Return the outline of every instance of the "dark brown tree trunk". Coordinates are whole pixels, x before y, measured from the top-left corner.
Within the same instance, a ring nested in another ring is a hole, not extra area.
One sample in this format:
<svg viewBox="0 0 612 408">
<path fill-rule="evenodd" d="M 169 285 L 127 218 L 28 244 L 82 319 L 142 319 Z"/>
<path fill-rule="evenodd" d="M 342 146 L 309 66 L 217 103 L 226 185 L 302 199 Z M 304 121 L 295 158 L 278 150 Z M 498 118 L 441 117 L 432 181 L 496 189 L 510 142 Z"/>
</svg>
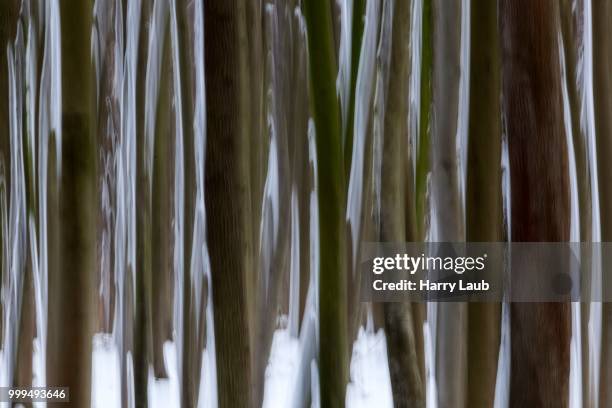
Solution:
<svg viewBox="0 0 612 408">
<path fill-rule="evenodd" d="M 554 241 L 567 241 L 569 237 L 570 218 L 568 156 L 563 117 L 559 55 L 559 4 L 553 0 L 502 0 L 500 8 L 503 72 L 503 94 L 509 149 L 511 184 L 511 238 L 513 242 Z M 511 357 L 510 407 L 538 406 L 547 407 L 567 407 L 569 394 L 570 326 L 570 303 L 512 303 L 511 308 Z M 519 265 L 513 265 L 513 279 L 537 279 Z"/>
<path fill-rule="evenodd" d="M 248 307 L 249 285 L 252 262 L 252 251 L 249 228 L 251 213 L 249 182 L 248 96 L 247 55 L 243 40 L 244 20 L 244 2 L 237 0 L 205 1 L 205 59 L 214 63 L 206 63 L 207 139 L 205 177 L 207 225 L 207 233 L 212 273 L 212 291 L 214 302 L 214 310 L 219 407 L 247 407 L 253 405 L 252 374 L 253 360 Z"/>
<path fill-rule="evenodd" d="M 64 0 L 60 2 L 62 70 L 62 158 L 58 200 L 61 223 L 59 231 L 59 266 L 49 270 L 48 283 L 49 297 L 48 312 L 47 382 L 51 386 L 70 386 L 70 403 L 66 406 L 81 407 L 90 406 L 91 364 L 93 321 L 94 312 L 93 308 L 95 267 L 95 210 L 95 144 L 93 116 L 93 73 L 90 50 L 92 2 L 87 0 L 76 3 Z"/>
</svg>

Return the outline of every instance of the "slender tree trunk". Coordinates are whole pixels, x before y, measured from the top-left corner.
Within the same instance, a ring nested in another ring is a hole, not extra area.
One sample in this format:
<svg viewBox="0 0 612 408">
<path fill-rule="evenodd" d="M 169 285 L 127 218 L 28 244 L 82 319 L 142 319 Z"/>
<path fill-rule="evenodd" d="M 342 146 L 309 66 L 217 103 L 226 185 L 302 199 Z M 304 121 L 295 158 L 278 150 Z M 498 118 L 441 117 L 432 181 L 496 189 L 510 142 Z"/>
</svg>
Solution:
<svg viewBox="0 0 612 408">
<path fill-rule="evenodd" d="M 497 19 L 498 13 L 497 2 L 485 0 L 473 0 L 471 6 L 471 39 L 469 124 L 466 205 L 466 237 L 468 242 L 493 242 L 502 240 L 501 148 L 501 109 L 500 104 L 501 88 L 499 40 Z M 467 407 L 486 408 L 494 406 L 494 402 L 500 335 L 500 317 L 501 309 L 499 303 L 468 303 L 468 372 Z"/>
<path fill-rule="evenodd" d="M 146 80 L 147 43 L 150 13 L 150 2 L 146 0 L 141 3 L 139 29 L 137 41 L 136 68 L 134 75 L 137 79 L 135 83 L 134 107 L 136 118 L 135 135 L 128 135 L 135 138 L 135 146 L 142 146 L 136 152 L 136 200 L 138 207 L 136 214 L 136 268 L 135 272 L 136 294 L 134 326 L 134 344 L 133 353 L 134 363 L 135 401 L 137 407 L 148 407 L 148 380 L 149 368 L 155 351 L 153 347 L 153 321 L 157 318 L 163 319 L 169 311 L 165 311 L 158 316 L 153 315 L 153 281 L 158 280 L 153 278 L 152 241 L 152 220 L 151 175 L 147 169 L 148 159 L 144 152 L 145 141 L 144 124 L 144 88 Z M 162 301 L 163 297 L 154 299 L 169 308 L 169 304 Z M 124 24 L 134 24 L 126 18 Z M 129 15 L 126 9 L 124 16 Z"/>
<path fill-rule="evenodd" d="M 249 229 L 251 204 L 249 200 L 249 123 L 248 108 L 247 54 L 243 43 L 244 17 L 244 3 L 237 0 L 227 1 L 205 1 L 205 60 L 215 62 L 206 64 L 207 140 L 205 177 L 207 216 L 207 232 L 212 272 L 212 291 L 214 298 L 215 333 L 217 356 L 217 377 L 220 407 L 244 407 L 255 405 L 252 387 L 253 360 L 248 307 L 249 285 L 252 262 L 251 234 Z"/>
<path fill-rule="evenodd" d="M 350 67 L 349 90 L 349 95 L 347 119 L 344 130 L 344 160 L 345 174 L 348 180 L 350 173 L 353 150 L 354 124 L 356 86 L 359 69 L 359 63 L 364 28 L 365 10 L 366 0 L 355 0 L 352 5 L 351 28 L 351 44 Z"/>
<path fill-rule="evenodd" d="M 167 373 L 164 360 L 163 349 L 164 340 L 172 338 L 173 279 L 174 273 L 173 251 L 176 244 L 173 240 L 174 192 L 176 187 L 174 180 L 176 133 L 173 128 L 172 113 L 172 65 L 170 32 L 168 27 L 162 39 L 157 43 L 162 47 L 161 68 L 157 106 L 152 177 L 152 214 L 156 214 L 152 219 L 152 261 L 154 278 L 152 284 L 154 302 L 153 307 L 153 369 L 156 377 L 165 377 Z"/>
<path fill-rule="evenodd" d="M 8 0 L 0 2 L 0 166 L 5 188 L 7 206 L 10 201 L 10 187 L 11 174 L 10 163 L 9 100 L 7 48 L 8 44 L 14 40 L 19 11 L 19 4 L 18 0 Z M 0 319 L 0 333 L 4 333 L 3 319 Z M 8 237 L 3 237 L 0 231 L 0 243 L 3 244 Z M 0 268 L 0 282 L 4 282 L 3 272 Z M 7 259 L 0 259 L 0 265 L 5 265 Z M 3 312 L 4 307 L 0 304 L 0 312 Z M 0 258 L 3 258 L 5 254 L 1 251 Z M 8 207 L 6 210 L 8 215 Z"/>
<path fill-rule="evenodd" d="M 593 61 L 593 91 L 595 110 L 595 126 L 597 153 L 601 227 L 601 242 L 612 242 L 612 174 L 609 163 L 612 156 L 612 117 L 610 113 L 612 109 L 612 73 L 609 69 L 612 65 L 612 51 L 609 46 L 610 37 L 612 33 L 612 5 L 607 2 L 599 1 L 592 1 Z M 612 342 L 612 303 L 607 302 L 602 304 L 602 338 L 601 349 L 600 406 L 605 408 L 612 407 Z M 604 289 L 609 284 L 611 272 L 604 269 L 602 279 Z M 604 261 L 604 265 L 608 263 Z"/>
<path fill-rule="evenodd" d="M 461 197 L 459 193 L 459 179 L 457 157 L 457 126 L 459 99 L 461 32 L 461 2 L 448 2 L 441 0 L 433 0 L 433 109 L 432 132 L 432 199 L 437 219 L 437 240 L 441 242 L 456 242 L 464 240 L 464 230 Z M 467 380 L 465 374 L 467 367 L 467 304 L 455 302 L 440 302 L 437 306 L 436 378 L 438 389 L 438 403 L 440 407 L 465 407 Z"/>
<path fill-rule="evenodd" d="M 33 343 L 35 332 L 35 314 L 34 295 L 33 280 L 31 262 L 28 262 L 23 271 L 24 275 L 23 280 L 23 288 L 20 320 L 17 327 L 18 333 L 17 353 L 14 377 L 14 385 L 17 387 L 32 387 L 32 373 Z"/>
<path fill-rule="evenodd" d="M 414 202 L 408 194 L 405 178 L 407 167 L 412 165 L 407 161 L 408 118 L 408 100 L 406 96 L 409 86 L 410 44 L 406 39 L 410 34 L 410 11 L 411 3 L 407 1 L 386 2 L 384 8 L 393 4 L 389 70 L 388 75 L 384 119 L 383 149 L 381 183 L 381 193 L 380 242 L 394 242 L 415 241 L 415 233 L 408 233 L 406 228 L 407 206 Z M 425 391 L 424 382 L 418 362 L 415 334 L 416 327 L 413 322 L 412 303 L 387 303 L 383 305 L 390 373 L 395 407 L 425 407 Z"/>
<path fill-rule="evenodd" d="M 9 106 L 8 70 L 7 51 L 7 45 L 15 40 L 15 32 L 17 25 L 19 14 L 19 0 L 7 0 L 0 3 L 0 159 L 3 163 L 7 187 L 10 179 L 10 167 Z M 7 194 L 7 203 L 10 202 L 10 194 Z"/>
<path fill-rule="evenodd" d="M 541 0 L 502 0 L 500 8 L 503 72 L 503 96 L 508 138 L 511 181 L 511 240 L 517 242 L 550 241 L 567 241 L 569 237 L 570 218 L 568 156 L 564 129 L 559 60 L 559 10 L 557 1 Z M 569 303 L 512 303 L 511 308 L 511 357 L 510 407 L 538 406 L 568 407 L 571 322 Z M 533 271 L 513 264 L 513 279 L 538 280 Z M 518 264 L 528 265 L 525 261 L 516 260 Z"/>
<path fill-rule="evenodd" d="M 420 241 L 425 238 L 426 229 L 427 187 L 427 178 L 430 171 L 430 158 L 432 103 L 432 74 L 433 46 L 432 42 L 433 32 L 432 0 L 423 0 L 422 9 L 422 33 L 421 52 L 420 101 L 420 107 L 418 123 L 418 136 L 416 146 L 415 200 L 416 228 L 417 237 Z"/>
<path fill-rule="evenodd" d="M 320 249 L 319 315 L 320 335 L 319 366 L 321 407 L 339 407 L 344 405 L 346 384 L 348 380 L 347 301 L 347 280 L 344 256 L 345 252 L 345 236 L 344 213 L 345 205 L 344 172 L 339 110 L 335 87 L 336 67 L 333 43 L 332 23 L 329 1 L 307 0 L 303 3 L 308 33 L 309 68 L 311 82 L 312 108 L 315 123 L 317 151 Z"/>
<path fill-rule="evenodd" d="M 93 78 L 90 48 L 92 1 L 84 0 L 77 3 L 65 0 L 60 2 L 62 70 L 62 154 L 59 205 L 61 224 L 59 234 L 59 268 L 49 270 L 48 282 L 49 294 L 48 315 L 47 384 L 70 387 L 70 402 L 68 406 L 81 407 L 90 406 L 91 353 L 93 322 L 93 310 L 95 266 L 95 166 L 93 124 Z"/>
<path fill-rule="evenodd" d="M 577 72 L 584 76 L 584 60 L 578 57 L 583 44 L 583 23 L 584 3 L 580 1 L 575 2 L 568 0 L 560 2 L 561 25 L 562 31 L 566 81 L 571 121 L 571 128 L 574 151 L 578 192 L 580 242 L 590 242 L 594 240 L 593 231 L 592 196 L 590 166 L 590 161 L 587 154 L 587 136 L 583 130 L 586 126 L 581 126 L 581 106 L 586 90 L 579 86 Z M 591 338 L 589 324 L 591 313 L 591 303 L 588 299 L 580 303 L 580 320 L 582 371 L 582 399 L 584 407 L 596 407 L 598 404 L 593 393 L 594 380 L 589 362 L 591 351 Z M 582 247 L 583 271 L 592 271 L 592 266 L 586 263 L 591 261 L 592 255 L 591 247 Z M 581 277 L 582 287 L 591 288 L 591 274 L 587 273 Z"/>
</svg>

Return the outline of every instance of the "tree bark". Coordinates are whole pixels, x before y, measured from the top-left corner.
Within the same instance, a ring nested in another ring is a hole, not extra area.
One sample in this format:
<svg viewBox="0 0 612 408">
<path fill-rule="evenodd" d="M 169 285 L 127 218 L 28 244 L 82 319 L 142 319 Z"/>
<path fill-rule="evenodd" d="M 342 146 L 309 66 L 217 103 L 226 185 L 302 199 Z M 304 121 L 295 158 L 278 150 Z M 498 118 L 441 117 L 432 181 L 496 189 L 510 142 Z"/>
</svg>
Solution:
<svg viewBox="0 0 612 408">
<path fill-rule="evenodd" d="M 565 0 L 560 3 L 561 25 L 562 31 L 566 81 L 571 122 L 571 127 L 577 177 L 580 242 L 590 243 L 601 238 L 593 236 L 592 191 L 592 177 L 589 157 L 587 135 L 585 131 L 586 126 L 581 126 L 581 116 L 582 102 L 586 95 L 586 91 L 580 82 L 584 83 L 585 61 L 579 57 L 581 50 L 584 46 L 584 2 Z M 589 326 L 591 313 L 591 298 L 580 302 L 580 323 L 582 370 L 582 400 L 585 407 L 595 407 L 599 404 L 595 399 L 598 392 L 593 393 L 595 381 L 592 375 L 591 364 L 589 363 L 590 355 L 591 338 Z M 581 271 L 592 271 L 591 259 L 592 255 L 591 247 L 583 245 L 581 259 L 584 265 Z M 584 273 L 580 280 L 583 288 L 591 288 L 592 282 L 590 273 Z M 581 75 L 579 79 L 577 72 Z"/>
<path fill-rule="evenodd" d="M 507 127 L 511 181 L 511 240 L 517 242 L 552 241 L 568 241 L 570 220 L 568 157 L 563 118 L 558 35 L 559 31 L 558 2 L 550 0 L 524 0 L 516 1 L 502 0 L 500 7 L 502 44 L 503 78 L 503 102 Z M 569 364 L 571 328 L 569 303 L 512 303 L 511 308 L 511 356 L 510 407 L 541 406 L 567 407 L 569 391 Z M 513 265 L 513 279 L 538 279 L 527 274 L 520 266 Z"/>
<path fill-rule="evenodd" d="M 314 118 L 316 134 L 320 243 L 319 312 L 320 335 L 319 368 L 321 407 L 338 407 L 344 405 L 348 377 L 347 304 L 347 279 L 345 258 L 345 230 L 344 217 L 345 205 L 344 172 L 339 109 L 335 90 L 336 67 L 333 44 L 332 21 L 329 2 L 324 1 L 307 0 L 303 3 L 308 33 L 309 68 L 311 84 L 311 105 Z"/>
<path fill-rule="evenodd" d="M 382 75 L 388 75 L 388 79 L 378 82 L 387 84 L 385 91 L 386 99 L 384 109 L 384 117 L 383 150 L 381 176 L 381 187 L 380 242 L 393 242 L 416 241 L 414 229 L 406 229 L 408 215 L 406 209 L 408 205 L 414 206 L 414 201 L 409 193 L 405 179 L 409 162 L 407 154 L 408 126 L 408 100 L 406 96 L 409 86 L 410 44 L 406 39 L 410 34 L 410 11 L 411 3 L 407 1 L 385 2 L 384 8 L 393 6 L 390 36 L 390 53 L 389 70 Z M 420 329 L 413 324 L 412 303 L 387 303 L 383 304 L 387 350 L 393 397 L 395 407 L 425 407 L 425 392 L 424 381 L 418 362 L 418 351 L 414 332 Z"/>
<path fill-rule="evenodd" d="M 174 271 L 173 252 L 176 244 L 173 239 L 174 195 L 175 185 L 174 178 L 176 134 L 172 125 L 172 75 L 171 42 L 168 28 L 164 34 L 164 38 L 159 41 L 159 46 L 163 46 L 156 119 L 152 176 L 152 214 L 156 214 L 152 219 L 152 261 L 154 278 L 152 284 L 153 297 L 155 301 L 153 305 L 153 363 L 154 373 L 157 378 L 167 376 L 163 352 L 163 342 L 172 337 L 173 281 Z"/>
<path fill-rule="evenodd" d="M 501 88 L 499 38 L 497 19 L 498 13 L 497 2 L 485 0 L 473 0 L 471 6 L 471 39 L 469 124 L 466 202 L 466 241 L 471 242 L 498 242 L 503 238 L 501 176 L 501 108 L 500 104 Z M 468 348 L 467 407 L 491 408 L 494 404 L 500 336 L 500 318 L 501 308 L 499 303 L 468 303 Z"/>
<path fill-rule="evenodd" d="M 597 154 L 601 228 L 601 242 L 612 242 L 612 174 L 609 163 L 612 152 L 612 119 L 610 115 L 612 108 L 612 73 L 610 69 L 612 65 L 612 51 L 609 46 L 609 41 L 612 30 L 610 25 L 612 21 L 612 7 L 608 2 L 594 1 L 592 5 L 593 59 L 593 91 L 595 114 L 595 127 Z M 604 302 L 602 306 L 602 322 L 600 390 L 600 406 L 605 408 L 612 407 L 612 344 L 612 303 Z M 604 269 L 602 273 L 602 287 L 606 288 L 609 284 L 610 278 L 609 272 Z M 604 260 L 604 265 L 608 264 L 607 260 Z"/>
<path fill-rule="evenodd" d="M 90 52 L 92 2 L 87 0 L 76 3 L 68 0 L 61 0 L 60 5 L 62 69 L 62 150 L 60 189 L 58 198 L 61 223 L 59 227 L 59 264 L 57 269 L 50 267 L 48 279 L 49 296 L 48 313 L 47 382 L 50 386 L 70 386 L 70 401 L 67 406 L 81 407 L 90 406 L 91 364 L 93 321 L 93 310 L 95 266 L 95 148 L 93 126 L 93 76 Z"/>
<path fill-rule="evenodd" d="M 432 199 L 437 219 L 437 231 L 433 231 L 438 242 L 456 242 L 464 240 L 463 210 L 459 188 L 459 179 L 457 157 L 457 132 L 459 105 L 459 83 L 461 75 L 460 57 L 461 45 L 461 2 L 448 2 L 441 0 L 433 0 L 433 84 L 432 143 L 431 147 L 432 163 Z M 467 379 L 465 375 L 467 368 L 467 304 L 456 302 L 439 302 L 437 315 L 436 358 L 436 377 L 438 393 L 438 403 L 440 407 L 464 407 L 466 402 Z"/>
<path fill-rule="evenodd" d="M 212 290 L 214 301 L 214 310 L 219 407 L 246 407 L 255 405 L 252 387 L 253 381 L 253 360 L 248 307 L 248 293 L 252 261 L 249 226 L 251 214 L 249 182 L 248 96 L 247 55 L 243 42 L 244 2 L 237 0 L 205 1 L 205 61 L 215 61 L 206 65 L 207 136 L 205 179 L 208 244 L 212 271 Z"/>
</svg>

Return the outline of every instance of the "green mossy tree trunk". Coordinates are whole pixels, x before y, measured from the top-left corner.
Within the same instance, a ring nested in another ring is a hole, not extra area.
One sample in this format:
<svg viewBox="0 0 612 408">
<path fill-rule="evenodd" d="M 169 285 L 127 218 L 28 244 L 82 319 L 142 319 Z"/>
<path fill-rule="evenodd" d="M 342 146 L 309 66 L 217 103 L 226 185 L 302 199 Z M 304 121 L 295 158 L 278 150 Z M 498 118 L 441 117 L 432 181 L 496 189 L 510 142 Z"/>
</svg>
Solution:
<svg viewBox="0 0 612 408">
<path fill-rule="evenodd" d="M 345 236 L 344 213 L 345 205 L 344 172 L 339 107 L 335 89 L 336 67 L 333 40 L 331 10 L 329 1 L 304 0 L 303 7 L 308 33 L 309 66 L 311 90 L 311 104 L 315 124 L 316 138 L 319 212 L 320 252 L 319 315 L 320 334 L 319 367 L 321 407 L 339 407 L 344 406 L 346 386 L 348 379 L 347 302 L 347 283 L 345 255 Z"/>
<path fill-rule="evenodd" d="M 432 101 L 432 71 L 433 49 L 432 41 L 433 31 L 432 0 L 423 0 L 422 11 L 422 32 L 421 51 L 420 102 L 420 107 L 418 123 L 418 135 L 416 147 L 415 201 L 416 227 L 417 239 L 421 240 L 425 238 L 425 234 L 427 211 L 427 180 L 430 169 L 430 148 Z"/>
<path fill-rule="evenodd" d="M 91 387 L 91 366 L 95 264 L 95 210 L 95 139 L 93 130 L 93 71 L 90 48 L 91 24 L 93 5 L 91 1 L 85 0 L 76 3 L 69 0 L 61 0 L 60 5 L 62 69 L 62 158 L 58 200 L 60 224 L 59 229 L 59 268 L 50 268 L 48 279 L 49 300 L 48 309 L 47 385 L 70 387 L 70 401 L 66 406 L 85 407 L 90 405 Z"/>
<path fill-rule="evenodd" d="M 501 25 L 503 102 L 507 127 L 511 183 L 511 238 L 513 242 L 551 242 L 568 240 L 570 228 L 570 205 L 568 157 L 563 115 L 561 77 L 559 62 L 559 4 L 553 0 L 502 0 L 500 4 L 500 21 Z M 571 323 L 569 303 L 511 303 L 511 354 L 510 407 L 543 406 L 568 407 Z M 513 278 L 521 281 L 530 280 L 534 285 L 548 278 L 533 270 L 528 261 L 513 258 Z M 559 260 L 562 269 L 567 263 Z"/>
<path fill-rule="evenodd" d="M 500 102 L 501 88 L 500 61 L 497 2 L 486 0 L 473 0 L 471 6 L 471 29 L 470 92 L 466 203 L 466 241 L 471 242 L 491 242 L 502 241 L 503 235 L 501 176 L 501 109 Z M 471 408 L 484 408 L 493 407 L 494 401 L 500 339 L 500 318 L 501 308 L 499 303 L 468 303 L 468 347 L 467 406 Z"/>
</svg>

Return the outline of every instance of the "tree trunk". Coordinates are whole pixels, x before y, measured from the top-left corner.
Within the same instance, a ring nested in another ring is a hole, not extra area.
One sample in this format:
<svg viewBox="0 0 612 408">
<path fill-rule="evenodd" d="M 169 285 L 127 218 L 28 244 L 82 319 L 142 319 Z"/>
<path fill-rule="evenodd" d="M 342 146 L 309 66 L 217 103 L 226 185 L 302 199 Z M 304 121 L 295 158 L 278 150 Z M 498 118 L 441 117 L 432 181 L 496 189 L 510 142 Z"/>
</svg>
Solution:
<svg viewBox="0 0 612 408">
<path fill-rule="evenodd" d="M 503 99 L 507 128 L 511 181 L 511 240 L 517 242 L 544 242 L 565 241 L 569 239 L 570 219 L 568 157 L 564 127 L 559 60 L 559 11 L 557 2 L 549 0 L 502 0 L 500 8 L 502 41 L 503 81 Z M 570 303 L 512 303 L 511 308 L 511 356 L 510 407 L 540 406 L 568 407 L 570 344 Z M 513 265 L 513 279 L 536 279 L 519 265 Z"/>
<path fill-rule="evenodd" d="M 159 80 L 159 88 L 155 126 L 152 184 L 152 216 L 152 261 L 154 278 L 152 284 L 153 297 L 154 301 L 153 308 L 153 363 L 154 373 L 157 378 L 167 376 L 163 352 L 163 342 L 172 337 L 173 326 L 172 322 L 174 265 L 173 252 L 176 244 L 173 239 L 174 196 L 175 186 L 174 178 L 176 133 L 172 124 L 172 67 L 170 31 L 166 29 L 163 38 L 157 43 L 162 47 L 161 68 Z"/>
<path fill-rule="evenodd" d="M 565 72 L 570 113 L 572 137 L 575 159 L 578 194 L 579 228 L 580 232 L 579 237 L 581 242 L 589 242 L 598 241 L 600 237 L 592 235 L 598 228 L 593 228 L 592 178 L 588 148 L 586 125 L 581 127 L 581 116 L 582 102 L 586 95 L 586 91 L 579 83 L 585 75 L 585 61 L 579 57 L 581 50 L 584 46 L 584 28 L 582 22 L 584 18 L 584 1 L 563 0 L 560 4 L 561 23 L 565 61 Z M 580 321 L 582 369 L 582 396 L 583 406 L 595 408 L 598 404 L 595 398 L 598 392 L 592 393 L 595 384 L 589 359 L 593 350 L 590 350 L 591 340 L 589 325 L 591 313 L 591 298 L 580 303 Z M 582 248 L 583 271 L 592 271 L 591 259 L 593 254 L 589 246 Z M 589 294 L 592 283 L 590 273 L 585 273 L 581 279 L 582 287 L 589 288 Z M 577 72 L 580 72 L 582 77 L 578 79 Z"/>
<path fill-rule="evenodd" d="M 303 3 L 308 33 L 309 68 L 311 84 L 311 103 L 315 125 L 316 135 L 320 243 L 319 316 L 320 334 L 319 367 L 321 407 L 338 407 L 344 405 L 348 377 L 347 304 L 347 280 L 344 255 L 345 251 L 345 232 L 344 215 L 345 205 L 344 172 L 339 111 L 335 85 L 336 73 L 335 53 L 333 47 L 332 19 L 330 13 L 330 5 L 328 1 L 307 0 Z"/>
<path fill-rule="evenodd" d="M 437 231 L 432 231 L 438 242 L 456 242 L 464 240 L 463 210 L 459 188 L 459 179 L 457 157 L 457 122 L 459 109 L 459 84 L 461 72 L 460 62 L 461 38 L 461 2 L 448 2 L 441 0 L 433 0 L 433 104 L 432 127 L 432 199 L 437 219 Z M 439 302 L 437 315 L 436 358 L 436 376 L 439 406 L 443 408 L 452 407 L 460 408 L 465 406 L 467 381 L 465 374 L 467 370 L 467 304 L 456 302 Z"/>
<path fill-rule="evenodd" d="M 407 230 L 407 205 L 414 206 L 414 201 L 409 194 L 405 179 L 409 163 L 407 154 L 408 126 L 408 100 L 406 96 L 409 86 L 410 44 L 406 39 L 410 34 L 410 11 L 411 3 L 407 1 L 385 2 L 384 8 L 393 5 L 390 35 L 390 60 L 387 80 L 379 81 L 388 84 L 385 90 L 386 98 L 384 112 L 383 150 L 381 176 L 381 187 L 380 242 L 394 242 L 415 241 L 414 229 Z M 413 323 L 412 303 L 387 303 L 383 305 L 389 367 L 395 407 L 425 407 L 425 387 L 417 356 L 420 350 L 416 348 L 415 330 L 420 330 Z"/>
<path fill-rule="evenodd" d="M 244 3 L 237 0 L 205 1 L 205 60 L 215 62 L 206 64 L 207 140 L 205 177 L 207 225 L 207 232 L 212 274 L 212 292 L 214 300 L 214 310 L 219 407 L 247 407 L 255 404 L 252 387 L 253 359 L 248 309 L 249 285 L 252 262 L 251 234 L 249 229 L 251 204 L 249 200 L 249 125 L 248 106 L 247 55 L 241 33 L 244 29 Z"/>
<path fill-rule="evenodd" d="M 501 144 L 501 110 L 500 103 L 501 87 L 499 41 L 497 18 L 498 14 L 497 2 L 486 0 L 473 0 L 471 6 L 471 43 L 469 124 L 466 202 L 466 238 L 468 242 L 493 242 L 502 240 Z M 500 343 L 500 317 L 501 309 L 499 303 L 468 303 L 468 350 L 467 407 L 487 408 L 494 406 L 494 401 L 499 347 Z"/>
<path fill-rule="evenodd" d="M 598 171 L 601 229 L 601 242 L 612 242 L 612 174 L 609 163 L 612 152 L 612 118 L 610 114 L 612 110 L 612 73 L 609 69 L 612 65 L 612 51 L 609 46 L 609 40 L 612 33 L 612 6 L 609 2 L 596 1 L 592 3 L 593 41 L 593 90 L 595 113 L 595 125 Z M 612 342 L 612 303 L 606 302 L 602 304 L 602 328 L 600 390 L 600 406 L 606 408 L 612 407 Z M 610 271 L 602 270 L 603 289 L 609 285 L 610 277 Z M 604 261 L 604 265 L 608 263 Z"/>
<path fill-rule="evenodd" d="M 93 76 L 90 49 L 92 2 L 87 0 L 76 2 L 61 0 L 60 5 L 61 29 L 62 77 L 62 154 L 59 199 L 59 217 L 61 221 L 59 233 L 59 264 L 57 269 L 50 269 L 48 279 L 49 297 L 48 314 L 47 382 L 51 386 L 70 386 L 70 402 L 68 406 L 81 407 L 90 406 L 91 353 L 93 324 L 93 310 L 95 266 L 95 149 L 92 114 L 93 110 Z"/>
<path fill-rule="evenodd" d="M 18 22 L 19 8 L 18 0 L 9 0 L 0 2 L 0 167 L 2 174 L 0 174 L 4 181 L 7 206 L 10 201 L 10 182 L 11 178 L 10 159 L 10 145 L 9 97 L 7 48 L 8 44 L 14 40 L 15 36 L 15 30 Z M 9 238 L 0 233 L 0 244 L 4 245 L 4 241 Z M 3 320 L 5 319 L 0 319 L 0 333 L 4 333 Z M 0 282 L 4 282 L 3 272 L 0 268 Z M 4 306 L 0 304 L 0 311 L 4 316 Z M 4 265 L 7 259 L 0 259 L 0 265 Z M 0 258 L 6 256 L 2 251 Z M 8 215 L 8 207 L 6 210 Z"/>
<path fill-rule="evenodd" d="M 145 94 L 147 63 L 147 41 L 149 37 L 149 24 L 152 8 L 152 2 L 148 0 L 143 0 L 141 4 L 136 60 L 135 85 L 135 98 L 136 106 L 134 106 L 136 126 L 135 144 L 136 152 L 136 200 L 138 207 L 136 214 L 136 312 L 134 322 L 134 384 L 136 407 L 143 408 L 148 406 L 148 390 L 149 368 L 152 361 L 153 346 L 152 341 L 152 322 L 154 318 L 152 311 L 152 294 L 153 276 L 151 228 L 152 215 L 151 210 L 151 174 L 149 174 L 144 120 L 145 114 Z"/>
</svg>

